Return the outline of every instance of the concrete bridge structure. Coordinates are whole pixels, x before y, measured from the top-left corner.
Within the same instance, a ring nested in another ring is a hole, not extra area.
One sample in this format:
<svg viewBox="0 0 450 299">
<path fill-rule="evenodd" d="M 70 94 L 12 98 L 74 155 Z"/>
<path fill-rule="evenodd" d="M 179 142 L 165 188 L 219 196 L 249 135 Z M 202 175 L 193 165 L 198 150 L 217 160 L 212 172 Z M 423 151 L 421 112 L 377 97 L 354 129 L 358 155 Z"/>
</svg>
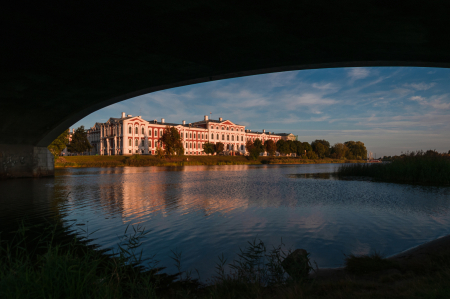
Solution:
<svg viewBox="0 0 450 299">
<path fill-rule="evenodd" d="M 11 1 L 0 10 L 1 34 L 0 47 L 0 177 L 28 177 L 53 175 L 53 159 L 46 148 L 60 133 L 85 116 L 108 105 L 140 95 L 169 88 L 221 79 L 280 71 L 335 67 L 386 66 L 450 67 L 450 1 L 396 1 L 388 0 L 340 1 L 232 1 L 195 0 L 153 1 L 134 0 L 117 3 L 96 1 L 35 1 L 24 4 L 19 1 Z"/>
</svg>

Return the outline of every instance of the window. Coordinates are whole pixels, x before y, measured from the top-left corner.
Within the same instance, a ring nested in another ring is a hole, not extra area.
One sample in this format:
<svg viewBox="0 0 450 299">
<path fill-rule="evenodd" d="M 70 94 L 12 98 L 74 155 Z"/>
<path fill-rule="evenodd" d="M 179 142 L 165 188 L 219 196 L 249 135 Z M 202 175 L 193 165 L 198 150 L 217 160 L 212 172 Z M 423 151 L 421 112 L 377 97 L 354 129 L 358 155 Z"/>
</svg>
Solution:
<svg viewBox="0 0 450 299">
<path fill-rule="evenodd" d="M 144 142 L 146 141 L 142 140 L 142 146 L 144 146 Z"/>
<path fill-rule="evenodd" d="M 227 130 L 229 130 L 229 127 L 227 127 Z"/>
<path fill-rule="evenodd" d="M 129 134 L 133 133 L 132 132 L 132 128 L 130 126 L 129 128 Z"/>
<path fill-rule="evenodd" d="M 202 148 L 201 147 L 201 144 L 199 142 L 198 144 L 198 149 Z"/>
<path fill-rule="evenodd" d="M 219 140 L 219 134 L 217 134 L 216 138 L 217 136 L 217 140 Z"/>
<path fill-rule="evenodd" d="M 189 138 L 192 138 L 192 133 L 190 133 L 189 136 Z"/>
<path fill-rule="evenodd" d="M 133 145 L 132 144 L 132 140 L 130 138 L 129 140 L 129 146 Z M 131 129 L 131 128 L 130 127 L 130 129 Z"/>
<path fill-rule="evenodd" d="M 188 144 L 190 145 L 189 148 L 192 148 L 192 143 Z"/>
<path fill-rule="evenodd" d="M 234 131 L 234 128 L 231 128 L 231 131 Z"/>
<path fill-rule="evenodd" d="M 222 140 L 226 140 L 224 138 L 225 135 L 222 134 Z"/>
<path fill-rule="evenodd" d="M 243 136 L 241 136 L 241 141 L 243 141 Z"/>
<path fill-rule="evenodd" d="M 148 135 L 149 133 L 149 136 L 153 135 L 151 133 L 151 129 L 150 129 Z"/>
<path fill-rule="evenodd" d="M 211 139 L 214 139 L 214 134 L 211 134 Z"/>
<path fill-rule="evenodd" d="M 163 131 L 161 129 L 160 132 L 160 138 L 163 134 Z"/>
<path fill-rule="evenodd" d="M 194 140 L 196 138 L 196 134 L 194 132 Z"/>
<path fill-rule="evenodd" d="M 188 133 L 186 133 L 186 138 L 188 138 Z"/>
<path fill-rule="evenodd" d="M 131 150 L 129 150 L 129 153 L 131 153 Z"/>
<path fill-rule="evenodd" d="M 186 148 L 188 148 L 188 143 L 186 143 Z"/>
<path fill-rule="evenodd" d="M 135 146 L 138 146 L 138 140 L 136 138 L 135 142 Z"/>
<path fill-rule="evenodd" d="M 152 147 L 152 142 L 153 141 L 149 140 L 149 147 Z"/>
<path fill-rule="evenodd" d="M 217 125 L 216 127 L 217 131 L 219 128 Z"/>
<path fill-rule="evenodd" d="M 138 127 L 136 127 L 135 130 L 135 134 L 138 134 Z"/>
<path fill-rule="evenodd" d="M 234 134 L 232 137 L 232 141 L 234 141 Z"/>
<path fill-rule="evenodd" d="M 144 127 L 142 127 L 142 131 L 141 129 L 142 132 L 142 135 L 144 135 Z"/>
<path fill-rule="evenodd" d="M 231 136 L 227 135 L 227 140 L 228 142 L 230 138 L 229 137 Z"/>
<path fill-rule="evenodd" d="M 201 139 L 204 139 L 204 135 L 203 133 Z"/>
<path fill-rule="evenodd" d="M 244 148 L 244 145 L 241 145 L 241 150 L 245 149 Z"/>
<path fill-rule="evenodd" d="M 215 127 L 211 126 L 211 130 L 212 129 Z"/>
<path fill-rule="evenodd" d="M 195 150 L 196 147 L 196 143 L 193 144 Z"/>
<path fill-rule="evenodd" d="M 155 128 L 154 133 L 154 137 L 157 137 L 158 133 L 157 135 L 157 130 Z"/>
<path fill-rule="evenodd" d="M 222 130 L 224 130 L 224 127 L 221 127 Z"/>
</svg>

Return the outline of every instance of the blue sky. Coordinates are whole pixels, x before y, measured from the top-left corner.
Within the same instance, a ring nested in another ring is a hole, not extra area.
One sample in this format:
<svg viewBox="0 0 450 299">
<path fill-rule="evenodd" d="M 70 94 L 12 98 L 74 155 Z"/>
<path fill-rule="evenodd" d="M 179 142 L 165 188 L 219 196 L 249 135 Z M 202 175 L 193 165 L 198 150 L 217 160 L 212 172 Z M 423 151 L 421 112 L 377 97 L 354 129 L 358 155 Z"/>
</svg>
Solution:
<svg viewBox="0 0 450 299">
<path fill-rule="evenodd" d="M 87 128 L 93 126 L 97 122 L 104 122 L 110 117 L 120 117 L 121 112 L 134 115 L 141 115 L 144 119 L 149 120 L 165 118 L 166 122 L 180 123 L 184 120 L 189 123 L 200 120 L 211 112 L 213 119 L 224 118 L 245 126 L 249 129 L 260 131 L 288 132 L 299 136 L 299 140 L 310 142 L 316 139 L 326 139 L 332 144 L 351 140 L 364 142 L 368 150 L 379 156 L 399 154 L 403 151 L 435 149 L 440 152 L 450 151 L 450 69 L 407 67 L 365 67 L 363 68 L 341 68 L 293 71 L 243 77 L 186 86 L 147 94 L 114 104 L 93 113 L 76 123 L 72 127 L 83 125 Z"/>
</svg>

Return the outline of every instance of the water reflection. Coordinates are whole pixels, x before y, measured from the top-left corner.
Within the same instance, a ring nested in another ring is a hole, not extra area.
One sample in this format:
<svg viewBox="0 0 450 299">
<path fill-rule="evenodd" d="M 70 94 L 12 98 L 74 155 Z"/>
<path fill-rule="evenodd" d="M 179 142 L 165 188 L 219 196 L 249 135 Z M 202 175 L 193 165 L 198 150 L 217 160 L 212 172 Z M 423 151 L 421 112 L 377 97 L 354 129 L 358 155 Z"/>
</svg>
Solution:
<svg viewBox="0 0 450 299">
<path fill-rule="evenodd" d="M 359 181 L 341 181 L 330 175 L 339 165 L 333 164 L 316 165 L 274 165 L 198 166 L 166 168 L 162 167 L 67 169 L 58 170 L 56 178 L 40 180 L 17 180 L 7 184 L 0 182 L 0 191 L 2 195 L 0 214 L 3 221 L 24 213 L 32 214 L 56 212 L 64 214 L 66 219 L 76 219 L 91 231 L 98 230 L 92 237 L 104 247 L 113 247 L 117 242 L 117 236 L 122 235 L 127 224 L 141 224 L 152 232 L 144 243 L 144 255 L 149 256 L 156 254 L 162 265 L 173 265 L 169 250 L 182 249 L 184 265 L 188 269 L 197 268 L 205 278 L 212 274 L 218 255 L 223 252 L 232 261 L 240 247 L 245 247 L 249 241 L 256 237 L 261 239 L 268 245 L 278 245 L 282 236 L 287 247 L 308 249 L 320 267 L 342 266 L 344 254 L 364 254 L 376 249 L 387 255 L 393 254 L 449 233 L 450 188 L 428 187 Z"/>
</svg>

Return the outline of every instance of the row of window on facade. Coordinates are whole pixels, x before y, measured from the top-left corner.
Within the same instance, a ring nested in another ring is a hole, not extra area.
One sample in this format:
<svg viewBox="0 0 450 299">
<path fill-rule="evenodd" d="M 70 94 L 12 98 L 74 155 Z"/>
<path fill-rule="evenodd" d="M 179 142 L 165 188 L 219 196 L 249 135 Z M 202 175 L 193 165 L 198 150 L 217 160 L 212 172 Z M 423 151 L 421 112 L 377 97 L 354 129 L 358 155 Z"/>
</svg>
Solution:
<svg viewBox="0 0 450 299">
<path fill-rule="evenodd" d="M 225 126 L 224 128 L 222 125 L 221 130 L 225 130 Z M 213 129 L 214 129 L 214 127 L 212 124 L 210 128 Z M 234 129 L 232 126 L 231 131 L 234 131 Z M 217 125 L 216 127 L 217 131 L 219 128 Z M 229 127 L 226 127 L 226 130 L 229 130 Z M 238 127 L 237 129 L 236 127 L 236 131 L 239 131 Z M 243 130 L 241 127 L 241 132 L 243 132 Z"/>
</svg>

